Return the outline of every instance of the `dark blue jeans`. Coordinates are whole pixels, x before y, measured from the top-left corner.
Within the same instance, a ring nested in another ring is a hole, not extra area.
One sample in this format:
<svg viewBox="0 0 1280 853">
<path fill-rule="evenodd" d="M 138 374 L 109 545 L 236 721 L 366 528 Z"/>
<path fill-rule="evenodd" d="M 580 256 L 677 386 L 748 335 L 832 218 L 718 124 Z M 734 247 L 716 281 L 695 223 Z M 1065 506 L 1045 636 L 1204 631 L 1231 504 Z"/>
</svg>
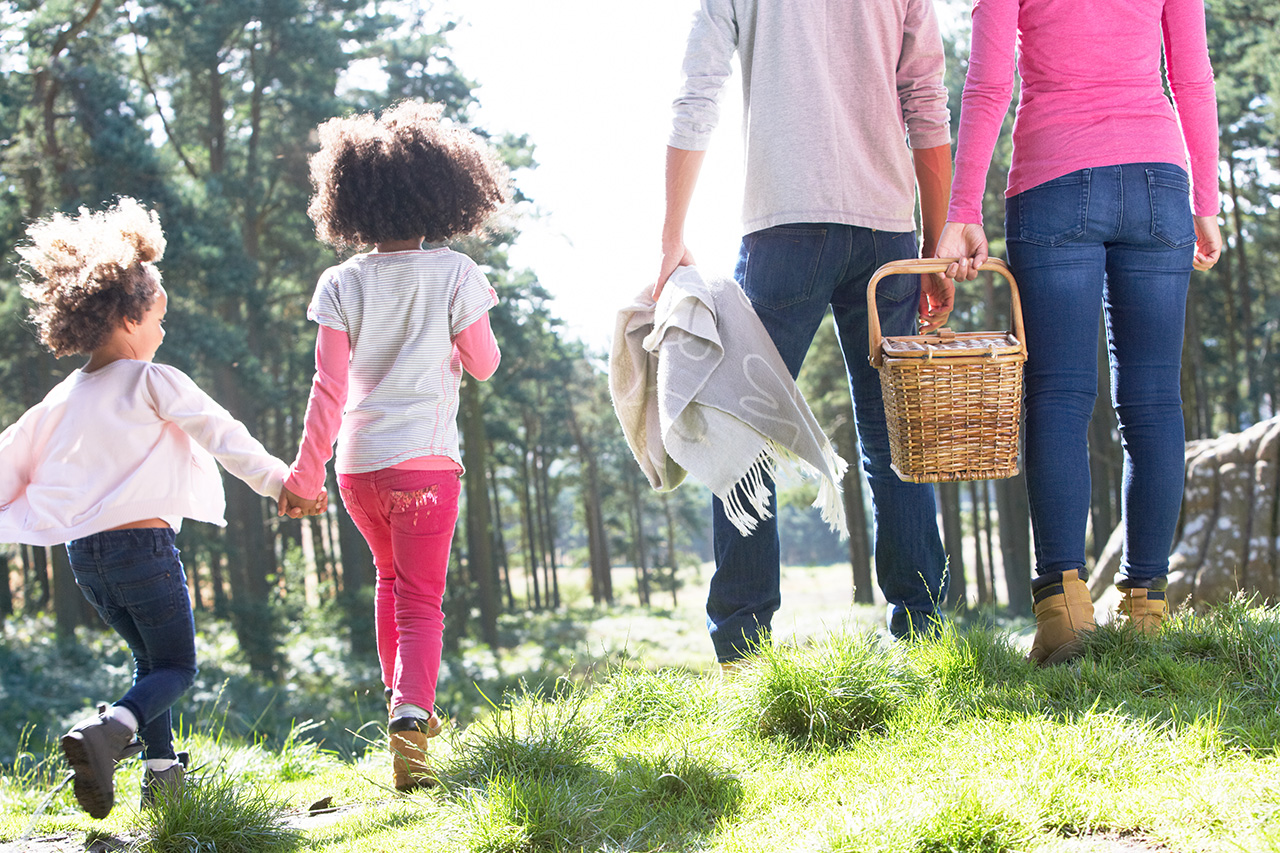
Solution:
<svg viewBox="0 0 1280 853">
<path fill-rule="evenodd" d="M 1131 585 L 1149 586 L 1164 579 L 1180 507 L 1184 477 L 1184 436 L 1180 392 L 1180 371 L 1186 300 L 1195 242 L 1186 173 L 1176 165 L 1141 163 L 1079 170 L 1007 199 L 1006 220 L 1009 259 L 1021 293 L 1027 338 L 1025 464 L 1038 574 L 1083 569 L 1091 491 L 1087 432 L 1096 397 L 1098 319 L 1100 307 L 1105 316 L 1112 394 L 1124 452 L 1122 504 L 1125 537 L 1122 573 Z"/>
<path fill-rule="evenodd" d="M 793 224 L 753 232 L 744 237 L 735 275 L 794 378 L 798 372 L 829 305 L 832 309 L 851 387 L 863 466 L 868 476 L 874 507 L 876 577 L 889 606 L 889 628 L 896 638 L 930 629 L 946 593 L 945 554 L 938 532 L 933 487 L 903 482 L 890 468 L 890 454 L 878 373 L 868 362 L 867 284 L 875 270 L 886 262 L 917 257 L 915 235 L 832 224 Z M 752 535 L 743 537 L 726 518 L 720 500 L 713 500 L 713 533 L 716 569 L 711 581 L 707 606 L 709 628 L 719 661 L 737 660 L 764 640 L 780 601 L 780 555 L 776 518 L 762 520 Z M 877 285 L 877 305 L 884 335 L 912 334 L 915 330 L 920 290 L 918 276 L 893 276 Z"/>
<path fill-rule="evenodd" d="M 145 744 L 146 759 L 174 758 L 170 707 L 190 687 L 197 672 L 193 620 L 184 572 L 175 543 L 175 532 L 167 527 L 105 531 L 72 541 L 67 547 L 75 582 L 100 615 L 127 643 L 135 660 L 134 684 L 117 703 L 132 712 L 140 723 L 139 737 Z"/>
</svg>

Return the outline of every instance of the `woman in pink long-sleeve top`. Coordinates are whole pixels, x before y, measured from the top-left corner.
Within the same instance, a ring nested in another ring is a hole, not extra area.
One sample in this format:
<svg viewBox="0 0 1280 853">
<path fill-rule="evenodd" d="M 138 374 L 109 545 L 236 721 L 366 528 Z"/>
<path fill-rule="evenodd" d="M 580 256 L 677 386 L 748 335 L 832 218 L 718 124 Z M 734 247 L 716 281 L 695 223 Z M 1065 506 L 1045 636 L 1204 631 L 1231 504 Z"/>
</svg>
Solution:
<svg viewBox="0 0 1280 853">
<path fill-rule="evenodd" d="M 1154 631 L 1164 619 L 1168 558 L 1181 502 L 1184 446 L 1179 379 L 1186 297 L 1192 268 L 1208 270 L 1219 257 L 1216 105 L 1202 0 L 975 0 L 972 51 L 964 93 L 948 221 L 937 246 L 937 257 L 959 259 L 947 269 L 953 278 L 972 279 L 988 253 L 980 209 L 988 167 L 1012 91 L 1015 55 L 1022 86 L 1013 133 L 1013 153 L 1006 198 L 1006 237 L 1010 264 L 1019 283 L 1027 336 L 1025 464 L 1035 544 L 1037 578 L 1033 584 L 1037 630 L 1030 657 L 1042 665 L 1058 663 L 1081 654 L 1083 634 L 1094 627 L 1093 607 L 1085 582 L 1085 532 L 1090 500 L 1087 430 L 1097 393 L 1096 347 L 1099 307 L 1105 312 L 1113 400 L 1124 446 L 1122 612 L 1139 630 Z M 1164 92 L 1162 53 L 1173 104 Z"/>
</svg>

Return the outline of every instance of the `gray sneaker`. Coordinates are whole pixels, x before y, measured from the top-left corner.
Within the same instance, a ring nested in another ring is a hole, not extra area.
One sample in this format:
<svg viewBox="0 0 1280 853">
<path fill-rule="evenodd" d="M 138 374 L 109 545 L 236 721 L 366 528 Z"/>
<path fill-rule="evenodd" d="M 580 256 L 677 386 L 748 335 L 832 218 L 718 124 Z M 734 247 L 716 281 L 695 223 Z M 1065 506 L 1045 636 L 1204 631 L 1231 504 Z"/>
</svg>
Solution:
<svg viewBox="0 0 1280 853">
<path fill-rule="evenodd" d="M 185 751 L 176 754 L 177 763 L 165 770 L 153 771 L 148 767 L 144 772 L 141 789 L 141 809 L 154 807 L 157 798 L 179 795 L 184 787 L 185 775 L 189 762 L 189 753 Z"/>
<path fill-rule="evenodd" d="M 100 705 L 98 717 L 80 722 L 61 738 L 61 745 L 66 759 L 74 773 L 73 790 L 78 804 L 95 819 L 106 818 L 114 804 L 113 776 L 116 762 L 131 753 L 135 735 L 125 724 L 106 716 L 106 705 Z"/>
</svg>

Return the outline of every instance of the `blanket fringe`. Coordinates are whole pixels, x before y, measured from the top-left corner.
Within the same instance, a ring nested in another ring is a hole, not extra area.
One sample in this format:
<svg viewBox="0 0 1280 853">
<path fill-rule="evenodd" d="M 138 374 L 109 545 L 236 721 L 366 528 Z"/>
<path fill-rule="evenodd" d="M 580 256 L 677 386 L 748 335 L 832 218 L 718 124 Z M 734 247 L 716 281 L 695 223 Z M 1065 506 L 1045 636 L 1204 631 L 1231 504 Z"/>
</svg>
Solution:
<svg viewBox="0 0 1280 853">
<path fill-rule="evenodd" d="M 822 519 L 843 538 L 847 538 L 848 532 L 842 497 L 842 478 L 849 466 L 828 441 L 823 448 L 825 470 L 821 470 L 770 439 L 754 463 L 722 499 L 727 518 L 744 537 L 756 529 L 760 520 L 771 518 L 772 514 L 768 508 L 771 492 L 765 481 L 766 476 L 773 480 L 780 463 L 786 464 L 802 475 L 819 479 L 818 495 L 813 505 L 820 509 Z"/>
</svg>

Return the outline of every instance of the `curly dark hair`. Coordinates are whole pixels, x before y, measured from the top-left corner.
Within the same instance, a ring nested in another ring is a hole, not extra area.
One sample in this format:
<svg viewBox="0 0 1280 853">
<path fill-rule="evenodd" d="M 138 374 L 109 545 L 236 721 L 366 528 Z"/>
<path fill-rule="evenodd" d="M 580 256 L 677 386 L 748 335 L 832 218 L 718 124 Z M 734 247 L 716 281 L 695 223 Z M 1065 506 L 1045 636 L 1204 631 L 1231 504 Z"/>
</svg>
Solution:
<svg viewBox="0 0 1280 853">
<path fill-rule="evenodd" d="M 34 276 L 22 283 L 22 293 L 34 303 L 30 315 L 44 346 L 56 356 L 87 354 L 102 346 L 111 332 L 126 320 L 139 323 L 159 293 L 160 275 L 153 263 L 162 257 L 166 242 L 157 216 L 132 198 L 123 197 L 109 209 L 97 213 L 82 207 L 77 217 L 59 213 L 30 225 L 26 232 L 30 242 L 16 249 Z"/>
<path fill-rule="evenodd" d="M 509 180 L 506 168 L 486 141 L 466 129 L 441 121 L 442 105 L 405 100 L 385 110 L 378 118 L 369 112 L 326 121 L 317 128 L 321 147 L 310 159 L 311 177 L 315 190 L 307 211 L 314 223 L 319 240 L 339 249 L 400 240 L 423 239 L 427 242 L 441 242 L 476 231 L 507 201 Z"/>
</svg>

